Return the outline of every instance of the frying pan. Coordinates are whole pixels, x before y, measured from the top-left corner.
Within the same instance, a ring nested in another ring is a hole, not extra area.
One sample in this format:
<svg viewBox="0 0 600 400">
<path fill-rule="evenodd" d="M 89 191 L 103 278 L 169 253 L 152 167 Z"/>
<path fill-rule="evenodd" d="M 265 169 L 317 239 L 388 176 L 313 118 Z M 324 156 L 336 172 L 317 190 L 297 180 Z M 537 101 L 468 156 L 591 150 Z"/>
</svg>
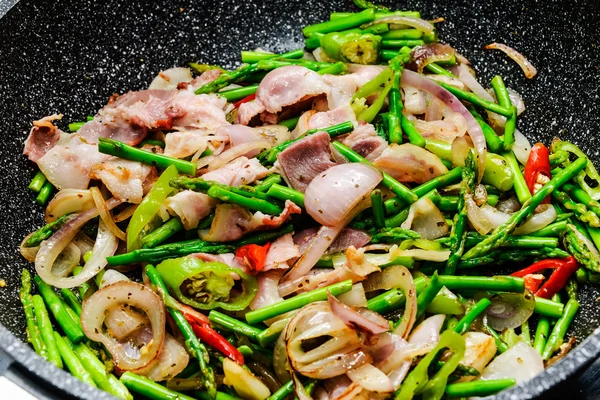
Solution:
<svg viewBox="0 0 600 400">
<path fill-rule="evenodd" d="M 198 60 L 231 68 L 239 61 L 239 50 L 259 47 L 277 52 L 303 47 L 300 27 L 326 19 L 331 11 L 355 10 L 351 1 L 288 0 L 206 1 L 191 0 L 119 1 L 66 0 L 48 1 L 21 0 L 0 21 L 0 131 L 3 139 L 0 148 L 0 218 L 2 229 L 0 237 L 0 276 L 8 285 L 0 290 L 0 348 L 10 357 L 0 357 L 0 374 L 13 362 L 11 369 L 24 370 L 62 390 L 61 398 L 109 399 L 109 395 L 91 388 L 42 360 L 26 345 L 25 322 L 18 294 L 20 270 L 32 267 L 19 256 L 18 245 L 24 236 L 42 224 L 42 213 L 27 185 L 34 172 L 33 166 L 22 154 L 23 143 L 32 121 L 53 113 L 64 113 L 64 122 L 83 120 L 104 105 L 111 94 L 145 88 L 158 71 Z M 439 26 L 440 37 L 472 61 L 482 82 L 488 82 L 496 74 L 503 75 L 507 83 L 523 95 L 527 109 L 518 126 L 528 138 L 548 143 L 556 136 L 576 142 L 597 164 L 600 160 L 600 136 L 595 135 L 600 126 L 600 103 L 598 99 L 600 76 L 600 38 L 596 24 L 600 14 L 600 3 L 596 0 L 544 1 L 524 0 L 470 0 L 420 0 L 398 2 L 391 7 L 421 10 L 425 18 L 445 17 L 447 21 Z M 600 333 L 594 331 L 600 324 L 595 301 L 600 294 L 596 288 L 587 286 L 580 289 L 581 310 L 569 332 L 579 338 L 579 345 L 563 360 L 526 384 L 499 394 L 498 399 L 523 399 L 537 397 L 573 374 L 600 354 Z M 481 46 L 495 41 L 506 43 L 525 53 L 540 72 L 534 80 L 526 80 L 517 66 L 500 53 L 484 52 Z M 0 0 L 1 16 L 16 0 Z"/>
</svg>

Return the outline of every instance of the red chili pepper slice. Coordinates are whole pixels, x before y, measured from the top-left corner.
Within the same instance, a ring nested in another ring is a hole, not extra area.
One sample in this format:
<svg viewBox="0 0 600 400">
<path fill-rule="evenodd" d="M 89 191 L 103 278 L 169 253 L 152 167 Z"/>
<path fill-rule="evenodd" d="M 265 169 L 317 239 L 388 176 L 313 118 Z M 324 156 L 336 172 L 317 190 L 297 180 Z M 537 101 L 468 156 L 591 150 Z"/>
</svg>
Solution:
<svg viewBox="0 0 600 400">
<path fill-rule="evenodd" d="M 244 365 L 244 358 L 240 351 L 225 338 L 212 328 L 208 319 L 205 315 L 199 313 L 192 309 L 188 310 L 188 306 L 183 306 L 181 310 L 185 318 L 191 326 L 195 334 L 199 337 L 201 341 L 207 344 L 222 353 L 229 358 L 241 365 Z"/>
<path fill-rule="evenodd" d="M 234 103 L 234 108 L 239 108 L 240 105 L 244 103 L 246 103 L 252 101 L 256 98 L 256 94 L 254 93 Z"/>
<path fill-rule="evenodd" d="M 246 245 L 241 247 L 236 250 L 236 257 L 239 262 L 249 268 L 253 271 L 261 271 L 264 267 L 267 253 L 270 247 L 271 243 L 267 243 L 266 245 L 262 246 L 254 244 Z"/>
<path fill-rule="evenodd" d="M 536 274 L 547 269 L 554 269 L 553 273 L 540 289 L 535 292 L 536 296 L 544 298 L 550 298 L 565 286 L 570 276 L 577 270 L 578 266 L 576 259 L 572 256 L 562 259 L 548 259 L 537 262 L 526 268 L 511 274 L 511 276 L 526 278 L 529 275 Z"/>
<path fill-rule="evenodd" d="M 551 173 L 548 148 L 541 143 L 536 143 L 532 148 L 524 170 L 524 177 L 528 188 L 531 194 L 534 194 L 534 189 L 538 179 L 539 175 L 543 175 L 551 179 Z M 550 195 L 541 203 L 544 204 L 550 204 Z"/>
</svg>

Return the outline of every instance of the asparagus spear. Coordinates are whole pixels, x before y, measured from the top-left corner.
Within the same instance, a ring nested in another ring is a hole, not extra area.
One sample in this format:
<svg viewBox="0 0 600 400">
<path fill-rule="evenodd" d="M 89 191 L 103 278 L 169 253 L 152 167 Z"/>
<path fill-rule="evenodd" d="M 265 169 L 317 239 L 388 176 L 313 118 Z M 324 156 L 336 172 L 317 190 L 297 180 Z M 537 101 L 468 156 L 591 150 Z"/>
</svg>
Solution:
<svg viewBox="0 0 600 400">
<path fill-rule="evenodd" d="M 592 198 L 589 194 L 579 187 L 575 185 L 571 184 L 566 184 L 561 188 L 580 203 L 581 203 L 591 211 L 600 217 L 600 203 Z"/>
<path fill-rule="evenodd" d="M 291 59 L 296 59 L 304 57 L 304 49 L 297 49 L 291 51 L 280 54 L 271 53 L 267 52 L 251 51 L 241 51 L 241 59 L 243 63 L 255 63 L 261 60 L 274 59 L 274 58 Z"/>
<path fill-rule="evenodd" d="M 323 301 L 327 299 L 327 294 L 330 293 L 335 296 L 351 291 L 352 285 L 352 280 L 347 280 L 329 286 L 313 290 L 282 301 L 278 303 L 260 308 L 249 312 L 245 314 L 246 321 L 250 324 L 254 324 L 297 309 L 316 301 Z"/>
<path fill-rule="evenodd" d="M 82 304 L 81 303 L 77 297 L 73 292 L 71 289 L 66 288 L 62 288 L 60 292 L 63 299 L 68 306 L 75 312 L 78 317 L 81 315 L 82 308 Z"/>
<path fill-rule="evenodd" d="M 289 200 L 293 202 L 297 205 L 303 208 L 304 206 L 304 194 L 289 187 L 280 185 L 275 183 L 266 191 L 267 195 L 280 200 Z"/>
<path fill-rule="evenodd" d="M 462 335 L 468 331 L 472 323 L 491 305 L 491 301 L 486 298 L 481 298 L 475 305 L 457 324 L 454 328 L 454 331 Z"/>
<path fill-rule="evenodd" d="M 272 174 L 262 180 L 262 182 L 254 187 L 255 191 L 262 192 L 268 192 L 268 191 L 274 184 L 278 184 L 282 181 L 281 175 L 277 174 Z"/>
<path fill-rule="evenodd" d="M 98 152 L 133 161 L 137 161 L 148 165 L 155 166 L 161 169 L 165 169 L 171 165 L 174 165 L 180 173 L 195 176 L 197 167 L 195 163 L 166 156 L 161 154 L 157 154 L 130 146 L 124 143 L 108 138 L 99 138 L 98 147 Z"/>
<path fill-rule="evenodd" d="M 67 214 L 62 216 L 55 221 L 47 224 L 30 235 L 28 239 L 24 243 L 24 247 L 36 247 L 40 245 L 42 241 L 48 239 L 51 235 L 62 227 L 67 222 L 72 218 L 72 214 Z"/>
<path fill-rule="evenodd" d="M 507 116 L 504 133 L 504 151 L 511 151 L 514 143 L 514 133 L 516 126 L 516 109 L 511 102 L 508 90 L 505 85 L 502 77 L 498 75 L 493 78 L 491 82 L 491 85 L 496 95 L 499 104 L 504 107 L 512 110 L 511 115 Z"/>
<path fill-rule="evenodd" d="M 467 92 L 450 85 L 443 82 L 435 81 L 440 85 L 461 100 L 463 100 L 490 111 L 504 116 L 508 118 L 512 115 L 512 109 L 500 105 L 486 100 L 476 95 L 471 92 Z"/>
<path fill-rule="evenodd" d="M 372 21 L 375 19 L 375 11 L 372 9 L 367 9 L 359 13 L 349 15 L 345 17 L 304 27 L 303 30 L 303 34 L 308 37 L 316 33 L 327 33 L 350 29 Z"/>
<path fill-rule="evenodd" d="M 34 307 L 31 292 L 31 276 L 28 270 L 24 269 L 22 270 L 21 286 L 19 292 L 19 297 L 24 309 L 26 319 L 28 340 L 32 345 L 37 354 L 49 360 L 47 347 L 43 340 L 34 315 Z"/>
<path fill-rule="evenodd" d="M 47 204 L 50 199 L 51 196 L 54 191 L 54 186 L 48 181 L 46 181 L 43 185 L 38 194 L 38 195 L 35 200 L 36 204 L 43 206 Z"/>
<path fill-rule="evenodd" d="M 145 377 L 130 372 L 126 372 L 121 375 L 120 381 L 131 391 L 153 400 L 194 400 L 194 398 L 171 390 Z M 216 392 L 212 399 L 217 398 Z"/>
<path fill-rule="evenodd" d="M 142 248 L 153 248 L 159 245 L 165 241 L 172 236 L 184 229 L 183 225 L 180 219 L 176 217 L 172 217 L 166 222 L 162 225 L 141 239 Z"/>
<path fill-rule="evenodd" d="M 238 80 L 246 78 L 254 72 L 258 70 L 257 64 L 246 64 L 237 69 L 233 71 L 228 71 L 223 73 L 213 81 L 206 84 L 202 86 L 195 91 L 195 94 L 203 94 L 212 93 L 216 92 L 225 87 Z"/>
<path fill-rule="evenodd" d="M 567 249 L 577 260 L 582 265 L 591 271 L 600 272 L 600 259 L 599 261 L 590 250 L 586 244 L 577 233 L 578 229 L 574 224 L 568 224 L 564 242 Z M 585 236 L 584 232 L 580 233 Z"/>
<path fill-rule="evenodd" d="M 53 332 L 55 339 L 57 345 L 62 359 L 72 375 L 93 387 L 96 387 L 96 385 L 89 372 L 88 372 L 72 349 L 72 345 L 67 337 L 63 338 L 58 332 Z"/>
<path fill-rule="evenodd" d="M 39 170 L 38 170 L 32 179 L 28 187 L 31 190 L 36 193 L 39 193 L 42 188 L 46 182 L 47 180 L 44 174 Z"/>
<path fill-rule="evenodd" d="M 139 249 L 128 253 L 107 257 L 107 261 L 109 265 L 120 265 L 143 262 L 150 262 L 155 263 L 170 258 L 175 258 L 191 254 L 200 252 L 212 254 L 221 254 L 234 252 L 236 248 L 248 244 L 263 244 L 293 231 L 293 225 L 285 225 L 277 231 L 273 231 L 261 232 L 227 244 L 208 242 L 198 239 L 175 243 L 167 244 L 148 249 Z"/>
<path fill-rule="evenodd" d="M 552 192 L 552 197 L 556 200 L 561 204 L 563 208 L 573 213 L 577 219 L 588 224 L 592 227 L 596 228 L 600 227 L 600 217 L 592 211 L 587 208 L 584 204 L 575 202 L 570 198 L 568 194 L 561 190 L 557 189 Z"/>
<path fill-rule="evenodd" d="M 480 126 L 484 134 L 486 140 L 487 146 L 488 151 L 499 154 L 504 150 L 504 143 L 502 139 L 500 139 L 492 127 L 489 126 L 483 119 L 475 107 L 469 105 L 468 109 Z"/>
<path fill-rule="evenodd" d="M 455 216 L 450 235 L 450 249 L 451 253 L 448 259 L 444 272 L 445 274 L 450 275 L 454 274 L 465 249 L 467 216 L 467 210 L 465 202 L 465 196 L 472 194 L 474 190 L 475 182 L 475 163 L 473 153 L 469 152 L 467 159 L 465 161 L 465 166 L 462 171 L 462 182 L 460 191 L 458 208 L 459 212 Z"/>
<path fill-rule="evenodd" d="M 38 328 L 41 333 L 42 337 L 47 349 L 47 359 L 58 367 L 62 369 L 63 367 L 60 354 L 54 337 L 54 333 L 46 307 L 42 298 L 38 295 L 34 295 L 32 298 L 33 302 L 33 307 Z"/>
<path fill-rule="evenodd" d="M 543 247 L 544 248 L 530 249 L 506 249 L 494 251 L 486 255 L 473 258 L 465 259 L 461 260 L 458 265 L 458 269 L 469 268 L 473 268 L 490 264 L 499 264 L 511 262 L 520 262 L 532 258 L 566 258 L 570 254 L 559 248 Z M 484 241 L 491 237 L 491 235 L 486 237 Z M 474 246 L 470 251 L 476 248 L 478 246 Z"/>
<path fill-rule="evenodd" d="M 398 49 L 403 47 L 407 47 L 411 48 L 419 46 L 423 46 L 426 42 L 423 40 L 418 40 L 420 39 L 414 40 L 409 39 L 407 40 L 402 40 L 393 39 L 389 40 L 382 40 L 382 47 L 388 49 Z"/>
<path fill-rule="evenodd" d="M 228 90 L 219 92 L 218 94 L 223 97 L 229 102 L 234 102 L 245 98 L 253 94 L 255 94 L 258 88 L 258 84 L 253 84 L 255 85 L 250 85 Z"/>
<path fill-rule="evenodd" d="M 432 276 L 427 285 L 423 290 L 417 297 L 417 318 L 419 318 L 426 310 L 429 305 L 433 300 L 442 288 L 443 284 L 440 282 L 439 277 L 436 270 Z"/>
<path fill-rule="evenodd" d="M 277 215 L 281 214 L 283 211 L 280 207 L 270 203 L 266 200 L 255 198 L 249 198 L 215 185 L 210 188 L 207 192 L 209 196 L 227 203 L 236 204 L 251 210 L 262 212 L 266 214 Z"/>
<path fill-rule="evenodd" d="M 171 316 L 184 337 L 186 346 L 189 352 L 197 358 L 202 376 L 204 387 L 207 391 L 210 397 L 214 399 L 216 396 L 216 388 L 214 372 L 208 364 L 210 360 L 206 348 L 194 333 L 192 328 L 183 315 L 177 308 L 172 307 L 175 300 L 170 297 L 162 279 L 156 270 L 152 265 L 146 265 L 144 270 L 148 278 L 156 288 L 164 303 L 167 307 Z"/>
<path fill-rule="evenodd" d="M 309 130 L 296 139 L 292 139 L 285 142 L 261 153 L 256 157 L 263 163 L 274 163 L 277 159 L 277 155 L 294 143 L 309 135 L 313 134 L 320 131 L 325 131 L 332 137 L 348 133 L 352 131 L 354 127 L 351 121 L 348 121 L 343 123 L 324 128 Z"/>
<path fill-rule="evenodd" d="M 292 380 L 290 380 L 284 384 L 275 392 L 266 400 L 284 400 L 289 396 L 294 393 L 294 384 Z"/>
<path fill-rule="evenodd" d="M 371 194 L 371 204 L 375 226 L 376 228 L 380 229 L 385 228 L 385 212 L 384 205 L 380 189 L 374 189 Z"/>
<path fill-rule="evenodd" d="M 455 183 L 461 180 L 462 172 L 462 167 L 455 167 L 455 168 L 444 174 L 430 180 L 418 186 L 411 190 L 413 194 L 420 198 L 421 197 L 435 189 L 438 189 Z M 386 213 L 395 213 L 400 211 L 404 207 L 406 207 L 406 203 L 402 202 L 398 197 L 394 197 L 385 201 Z"/>
<path fill-rule="evenodd" d="M 39 292 L 45 303 L 52 313 L 55 319 L 69 339 L 74 343 L 78 343 L 85 339 L 85 335 L 80 325 L 76 324 L 68 313 L 62 301 L 51 286 L 42 281 L 40 277 L 36 274 L 34 280 Z"/>
<path fill-rule="evenodd" d="M 258 340 L 259 336 L 262 332 L 260 329 L 253 327 L 227 315 L 226 315 L 214 310 L 210 311 L 208 318 L 211 322 L 238 334 L 252 338 Z"/>
<path fill-rule="evenodd" d="M 504 292 L 523 292 L 525 288 L 523 279 L 510 276 L 494 276 L 490 277 L 478 276 L 466 276 L 440 275 L 439 279 L 442 285 L 451 290 L 478 290 Z"/>
<path fill-rule="evenodd" d="M 532 196 L 532 198 L 522 206 L 521 210 L 512 215 L 510 219 L 495 230 L 490 236 L 468 251 L 463 257 L 465 261 L 480 256 L 496 249 L 502 245 L 518 224 L 527 218 L 548 195 L 572 178 L 585 167 L 588 161 L 586 157 L 580 157 L 566 168 L 556 175 L 546 184 Z"/>
<path fill-rule="evenodd" d="M 516 380 L 512 378 L 506 378 L 508 379 L 488 380 L 479 380 L 468 382 L 464 382 L 448 384 L 445 388 L 445 394 L 450 397 L 455 398 L 476 397 L 486 397 L 497 393 L 513 386 L 516 384 Z"/>
<path fill-rule="evenodd" d="M 371 243 L 398 243 L 405 240 L 416 239 L 421 238 L 421 235 L 411 230 L 408 230 L 397 227 L 393 228 L 384 228 L 373 231 L 371 239 Z"/>
<path fill-rule="evenodd" d="M 547 361 L 551 356 L 559 347 L 563 343 L 564 337 L 573 319 L 579 308 L 579 302 L 573 298 L 567 302 L 562 315 L 556 323 L 549 336 L 543 351 L 542 356 Z"/>
</svg>

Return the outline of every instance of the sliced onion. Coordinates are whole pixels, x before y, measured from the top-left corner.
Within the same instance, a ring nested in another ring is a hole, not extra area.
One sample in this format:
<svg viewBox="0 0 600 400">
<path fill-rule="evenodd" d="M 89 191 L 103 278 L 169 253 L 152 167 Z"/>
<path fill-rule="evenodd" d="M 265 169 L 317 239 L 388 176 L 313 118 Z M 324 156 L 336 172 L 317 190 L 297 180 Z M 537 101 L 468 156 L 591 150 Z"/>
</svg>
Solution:
<svg viewBox="0 0 600 400">
<path fill-rule="evenodd" d="M 81 273 L 74 277 L 67 277 L 61 278 L 57 277 L 52 274 L 52 267 L 56 259 L 60 253 L 73 239 L 81 227 L 91 219 L 98 215 L 97 209 L 90 209 L 74 217 L 48 239 L 41 244 L 39 252 L 37 253 L 35 261 L 36 271 L 45 282 L 53 286 L 60 288 L 70 288 L 80 285 L 94 276 L 106 265 L 106 257 L 113 255 L 117 248 L 118 244 L 118 240 L 105 226 L 103 222 L 100 223 L 97 237 L 92 256 L 85 265 Z M 113 208 L 121 202 L 117 200 L 112 199 L 107 202 L 107 208 Z"/>
<path fill-rule="evenodd" d="M 522 165 L 526 165 L 532 147 L 528 139 L 516 128 L 514 133 L 515 139 L 513 146 L 513 151 L 517 159 Z"/>
<path fill-rule="evenodd" d="M 302 383 L 297 374 L 293 374 L 292 377 L 294 385 L 294 392 L 298 398 L 300 400 L 313 400 L 313 397 L 308 392 Z"/>
<path fill-rule="evenodd" d="M 70 274 L 73 269 L 78 266 L 81 258 L 81 253 L 79 249 L 76 245 L 71 242 L 65 248 L 59 255 L 53 264 L 51 274 L 57 277 L 62 278 Z"/>
<path fill-rule="evenodd" d="M 151 367 L 141 374 L 156 382 L 162 381 L 173 378 L 185 369 L 189 362 L 190 358 L 184 346 L 183 346 L 174 338 L 170 335 L 166 334 L 163 348 L 159 356 Z"/>
<path fill-rule="evenodd" d="M 440 331 L 445 320 L 445 314 L 437 314 L 426 319 L 413 330 L 408 340 L 409 344 L 426 344 L 435 346 L 439 340 Z"/>
<path fill-rule="evenodd" d="M 283 300 L 279 294 L 278 288 L 278 284 L 284 271 L 282 270 L 273 270 L 261 273 L 257 276 L 258 286 L 258 291 L 250 304 L 250 309 L 254 310 L 260 308 L 277 303 Z"/>
<path fill-rule="evenodd" d="M 463 335 L 466 345 L 464 357 L 461 361 L 461 364 L 474 368 L 481 373 L 485 367 L 495 356 L 497 352 L 497 347 L 494 338 L 482 332 L 468 332 Z M 460 379 L 460 382 L 470 381 L 476 378 L 472 376 L 470 377 L 465 376 Z"/>
<path fill-rule="evenodd" d="M 333 314 L 327 302 L 316 302 L 306 306 L 296 313 L 289 322 L 284 332 L 288 359 L 294 371 L 315 379 L 324 379 L 342 375 L 351 369 L 370 362 L 371 358 L 361 347 L 360 341 L 356 333 Z M 319 339 L 320 338 L 327 340 L 315 348 L 305 351 L 303 346 L 307 340 Z"/>
<path fill-rule="evenodd" d="M 412 27 L 416 29 L 425 33 L 431 33 L 435 28 L 431 23 L 420 18 L 396 15 L 389 15 L 375 20 L 365 25 L 364 27 L 368 27 L 374 25 L 382 23 L 387 23 Z"/>
<path fill-rule="evenodd" d="M 35 259 L 38 252 L 40 248 L 40 246 L 30 247 L 26 247 L 25 244 L 29 239 L 35 232 L 33 232 L 25 237 L 22 241 L 20 245 L 19 250 L 21 254 L 27 261 L 31 262 L 35 262 Z"/>
<path fill-rule="evenodd" d="M 113 219 L 110 211 L 107 206 L 105 201 L 100 191 L 97 187 L 93 187 L 89 190 L 100 216 L 100 217 L 110 231 L 114 235 L 121 240 L 126 240 L 126 235 L 116 224 Z"/>
<path fill-rule="evenodd" d="M 506 222 L 510 219 L 510 215 L 507 214 L 493 207 L 488 204 L 484 204 L 480 209 L 485 216 L 485 217 L 492 225 L 494 229 L 498 227 Z M 520 204 L 519 207 L 520 209 Z"/>
<path fill-rule="evenodd" d="M 543 360 L 538 351 L 524 342 L 520 341 L 505 352 L 497 356 L 483 371 L 480 378 L 482 380 L 493 380 L 509 378 L 514 378 L 518 384 L 528 381 L 544 370 L 544 365 Z"/>
<path fill-rule="evenodd" d="M 502 213 L 511 214 L 519 210 L 520 210 L 521 206 L 520 202 L 518 200 L 515 196 L 511 196 L 509 199 L 505 200 L 502 201 L 497 204 L 496 209 Z"/>
<path fill-rule="evenodd" d="M 120 272 L 113 269 L 109 269 L 104 272 L 100 281 L 99 288 L 121 281 L 128 281 L 130 280 L 127 276 Z"/>
<path fill-rule="evenodd" d="M 45 215 L 45 219 L 47 223 L 56 221 L 57 219 L 66 214 L 72 213 L 76 213 L 93 208 L 95 205 L 89 190 L 71 189 L 61 189 L 49 203 L 46 209 Z"/>
<path fill-rule="evenodd" d="M 465 167 L 465 161 L 468 156 L 470 151 L 471 151 L 471 147 L 465 138 L 461 136 L 454 138 L 452 143 L 451 150 L 452 166 L 458 166 Z"/>
<path fill-rule="evenodd" d="M 356 330 L 372 335 L 376 335 L 388 331 L 390 327 L 389 322 L 383 317 L 377 313 L 366 309 L 361 309 L 360 311 L 344 304 L 329 293 L 328 294 L 328 302 L 334 315 L 341 319 L 346 325 Z"/>
<path fill-rule="evenodd" d="M 455 56 L 455 52 L 453 48 L 447 44 L 437 43 L 433 43 L 414 47 L 411 53 L 411 62 L 408 68 L 415 69 L 418 73 L 422 73 L 424 68 L 429 64 L 441 61 L 449 61 Z"/>
<path fill-rule="evenodd" d="M 439 99 L 453 111 L 462 115 L 465 119 L 467 123 L 469 135 L 471 138 L 478 156 L 478 181 L 481 181 L 485 169 L 486 153 L 486 142 L 481 128 L 478 123 L 462 103 L 454 95 L 431 80 L 419 74 L 406 69 L 402 75 L 402 83 L 425 91 L 429 93 L 434 97 Z"/>
<path fill-rule="evenodd" d="M 486 316 L 488 324 L 494 329 L 500 331 L 515 328 L 522 325 L 533 313 L 535 306 L 535 300 L 534 296 L 531 292 L 527 291 L 524 293 L 501 293 L 493 295 L 490 299 L 492 304 L 486 309 Z"/>
<path fill-rule="evenodd" d="M 361 386 L 365 390 L 378 393 L 386 393 L 393 392 L 395 388 L 388 376 L 371 364 L 365 364 L 355 369 L 348 371 L 347 376 L 355 383 Z"/>
<path fill-rule="evenodd" d="M 280 334 L 275 344 L 273 352 L 273 367 L 274 371 L 278 378 L 282 382 L 286 382 L 290 380 L 291 374 L 290 376 L 291 367 L 288 360 L 286 348 L 285 336 L 284 334 Z"/>
<path fill-rule="evenodd" d="M 223 358 L 223 369 L 225 376 L 224 383 L 233 387 L 237 394 L 244 399 L 255 400 L 262 400 L 266 399 L 271 395 L 270 391 L 266 385 L 252 373 L 228 358 Z"/>
<path fill-rule="evenodd" d="M 79 232 L 75 237 L 72 242 L 74 244 L 78 247 L 82 256 L 86 254 L 88 252 L 92 252 L 95 241 L 88 237 L 88 236 L 81 232 Z"/>
<path fill-rule="evenodd" d="M 130 218 L 135 212 L 135 211 L 139 205 L 140 204 L 132 204 L 121 211 L 116 215 L 112 219 L 117 223 L 124 221 Z"/>
<path fill-rule="evenodd" d="M 554 221 L 557 217 L 556 209 L 550 204 L 549 204 L 539 206 L 546 209 L 545 210 L 530 217 L 524 224 L 519 227 L 515 229 L 514 234 L 519 235 L 524 235 L 535 232 L 545 227 Z"/>
<path fill-rule="evenodd" d="M 401 224 L 402 229 L 410 229 L 420 234 L 422 238 L 430 240 L 436 239 L 445 236 L 449 232 L 449 228 L 444 216 L 431 200 L 427 198 L 421 198 L 410 206 L 409 213 L 407 220 Z"/>
<path fill-rule="evenodd" d="M 156 358 L 162 348 L 165 335 L 165 326 L 166 318 L 163 304 L 159 296 L 148 288 L 140 284 L 129 281 L 123 281 L 112 284 L 100 289 L 83 302 L 82 308 L 81 321 L 84 332 L 89 339 L 103 343 L 113 358 L 117 367 L 123 371 L 140 369 L 146 366 Z M 122 305 L 126 305 L 137 308 L 145 313 L 151 325 L 152 337 L 139 351 L 139 358 L 135 359 L 125 353 L 124 345 L 108 335 L 103 327 L 108 310 L 111 310 Z"/>
<path fill-rule="evenodd" d="M 352 289 L 348 292 L 338 296 L 337 297 L 341 302 L 349 306 L 360 307 L 367 307 L 367 301 L 362 283 L 357 283 L 352 286 Z"/>
<path fill-rule="evenodd" d="M 104 322 L 108 334 L 118 341 L 123 341 L 134 334 L 146 328 L 149 322 L 146 316 L 125 308 L 125 306 L 120 306 L 115 308 L 114 308 L 108 312 Z"/>
<path fill-rule="evenodd" d="M 532 79 L 537 73 L 536 68 L 529 62 L 525 56 L 518 52 L 514 49 L 504 44 L 497 43 L 493 43 L 483 47 L 484 49 L 491 50 L 500 50 L 506 54 L 521 67 L 527 79 Z"/>
<path fill-rule="evenodd" d="M 465 194 L 465 206 L 467 210 L 467 216 L 469 221 L 473 226 L 480 234 L 485 235 L 491 231 L 494 227 L 494 226 L 487 217 L 486 213 L 476 205 L 472 194 Z"/>
<path fill-rule="evenodd" d="M 457 67 L 458 71 L 458 78 L 464 83 L 466 87 L 479 97 L 491 102 L 496 102 L 495 98 L 492 97 L 483 87 L 476 79 L 472 73 L 470 68 L 466 64 L 461 64 Z"/>
<path fill-rule="evenodd" d="M 335 226 L 346 217 L 348 213 L 374 189 L 382 179 L 382 173 L 372 166 L 360 163 L 350 163 L 333 166 L 314 178 L 308 186 L 305 193 L 305 207 L 308 214 L 319 223 L 326 226 Z M 330 195 L 335 192 L 335 196 Z"/>
<path fill-rule="evenodd" d="M 480 206 L 487 203 L 488 197 L 487 191 L 484 185 L 480 184 L 477 184 L 474 191 L 474 196 L 473 198 L 477 206 Z"/>
<path fill-rule="evenodd" d="M 415 322 L 417 310 L 416 303 L 416 291 L 412 275 L 409 270 L 402 266 L 396 265 L 385 268 L 382 272 L 371 275 L 364 284 L 365 290 L 368 292 L 376 290 L 388 290 L 393 288 L 402 289 L 406 300 L 404 314 L 401 322 L 394 331 L 395 334 L 403 338 L 407 338 Z"/>
</svg>

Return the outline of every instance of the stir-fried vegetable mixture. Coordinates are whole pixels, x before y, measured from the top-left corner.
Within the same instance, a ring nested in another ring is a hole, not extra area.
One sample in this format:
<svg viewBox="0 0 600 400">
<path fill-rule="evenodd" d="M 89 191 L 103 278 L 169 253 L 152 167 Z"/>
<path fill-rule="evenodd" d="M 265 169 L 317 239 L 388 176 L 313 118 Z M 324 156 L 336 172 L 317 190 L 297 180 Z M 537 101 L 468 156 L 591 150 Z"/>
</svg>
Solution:
<svg viewBox="0 0 600 400">
<path fill-rule="evenodd" d="M 35 122 L 23 151 L 39 168 L 29 187 L 45 210 L 46 225 L 24 239 L 20 252 L 35 265 L 36 276 L 24 270 L 20 295 L 26 316 L 28 339 L 37 353 L 85 382 L 126 400 L 138 395 L 154 399 L 396 399 L 486 396 L 528 380 L 565 355 L 577 340 L 566 333 L 578 310 L 577 285 L 597 282 L 600 272 L 600 175 L 579 147 L 561 140 L 532 146 L 517 128 L 518 116 L 526 110 L 521 96 L 496 75 L 486 90 L 466 58 L 439 41 L 435 26 L 444 20 L 426 21 L 417 11 L 392 11 L 365 1 L 356 1 L 362 12 L 331 14 L 330 20 L 303 28 L 307 47 L 281 54 L 243 50 L 241 67 L 232 71 L 196 63 L 160 72 L 148 89 L 112 97 L 107 105 L 86 121 L 70 123 L 68 133 L 55 124 L 63 115 L 52 115 Z M 537 73 L 530 63 L 513 49 L 494 43 L 487 48 L 501 50 L 520 63 L 529 78 Z"/>
</svg>

